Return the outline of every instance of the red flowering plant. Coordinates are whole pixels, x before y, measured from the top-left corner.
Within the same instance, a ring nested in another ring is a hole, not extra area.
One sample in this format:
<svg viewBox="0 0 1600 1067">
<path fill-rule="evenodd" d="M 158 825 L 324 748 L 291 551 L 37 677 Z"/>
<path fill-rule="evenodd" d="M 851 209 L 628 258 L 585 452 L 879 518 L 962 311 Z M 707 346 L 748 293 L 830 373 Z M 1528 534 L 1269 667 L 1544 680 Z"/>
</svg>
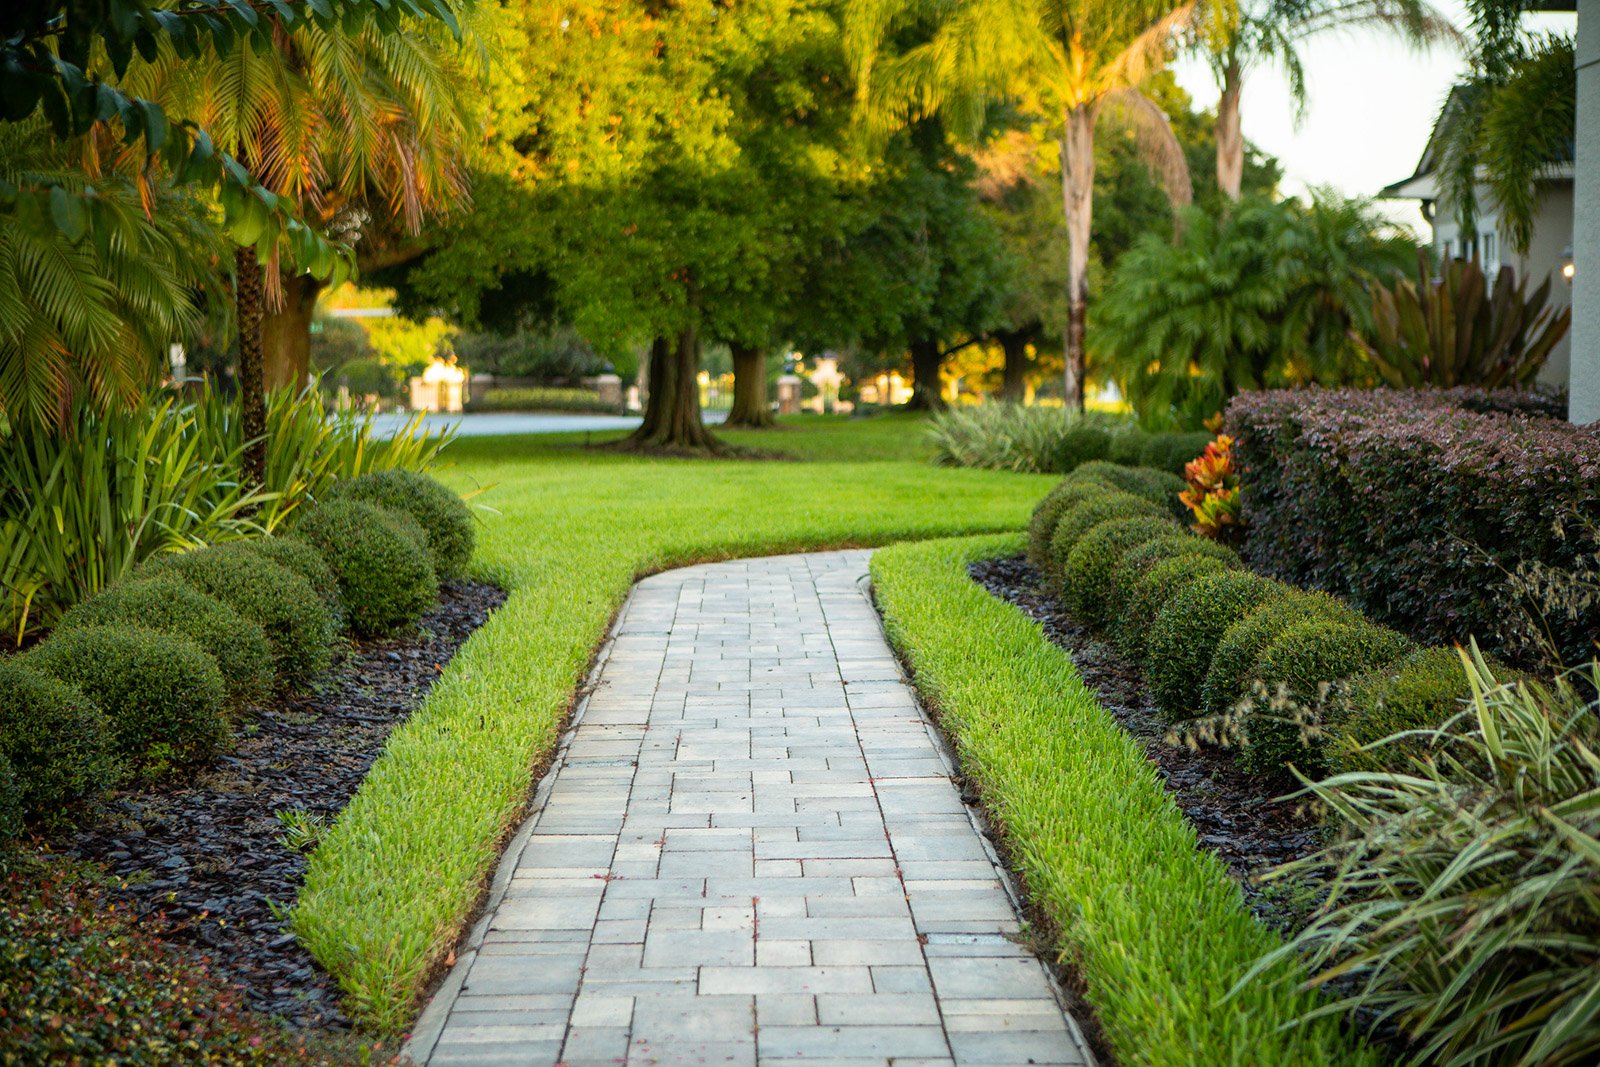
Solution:
<svg viewBox="0 0 1600 1067">
<path fill-rule="evenodd" d="M 1221 435 L 1207 445 L 1202 455 L 1185 466 L 1185 478 L 1189 487 L 1178 496 L 1180 500 L 1196 517 L 1191 527 L 1202 536 L 1221 541 L 1236 541 L 1241 533 L 1243 525 L 1238 474 L 1233 461 L 1231 436 Z"/>
</svg>

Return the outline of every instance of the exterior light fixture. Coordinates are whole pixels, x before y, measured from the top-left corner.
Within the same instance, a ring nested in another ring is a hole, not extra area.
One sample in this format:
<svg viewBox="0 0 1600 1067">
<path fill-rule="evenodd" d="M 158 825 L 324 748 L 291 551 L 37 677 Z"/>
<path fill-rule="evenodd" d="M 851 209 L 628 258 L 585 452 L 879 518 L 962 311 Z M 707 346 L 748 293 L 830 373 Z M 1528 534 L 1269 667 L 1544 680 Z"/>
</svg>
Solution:
<svg viewBox="0 0 1600 1067">
<path fill-rule="evenodd" d="M 1570 285 L 1575 277 L 1575 265 L 1572 246 L 1568 245 L 1562 252 L 1560 269 L 1563 279 Z"/>
</svg>

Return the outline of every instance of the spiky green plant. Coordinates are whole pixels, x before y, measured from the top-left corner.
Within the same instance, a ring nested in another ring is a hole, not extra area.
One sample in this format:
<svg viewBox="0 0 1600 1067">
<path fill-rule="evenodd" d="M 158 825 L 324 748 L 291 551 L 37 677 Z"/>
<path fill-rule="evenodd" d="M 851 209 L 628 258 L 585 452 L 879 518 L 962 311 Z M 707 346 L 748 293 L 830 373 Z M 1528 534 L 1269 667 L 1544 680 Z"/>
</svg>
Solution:
<svg viewBox="0 0 1600 1067">
<path fill-rule="evenodd" d="M 1330 988 L 1335 994 L 1305 1018 L 1365 1011 L 1409 1036 L 1408 1062 L 1456 1067 L 1495 1064 L 1553 1067 L 1594 1063 L 1600 1055 L 1600 694 L 1600 660 L 1547 686 L 1530 682 L 1498 683 L 1477 648 L 1462 655 L 1472 689 L 1471 707 L 1436 731 L 1424 731 L 1430 751 L 1410 759 L 1405 773 L 1351 772 L 1307 785 L 1306 793 L 1325 804 L 1340 824 L 1339 838 L 1327 850 L 1274 871 L 1277 878 L 1332 872 L 1323 905 L 1303 932 L 1262 960 L 1234 991 L 1291 957 L 1306 957 L 1316 971 L 1308 984 Z M 1395 746 L 1418 735 L 1414 730 L 1377 743 Z"/>
<path fill-rule="evenodd" d="M 1477 385 L 1488 388 L 1529 385 L 1571 324 L 1571 308 L 1555 309 L 1549 305 L 1550 277 L 1528 296 L 1526 278 L 1518 280 L 1511 265 L 1502 265 L 1491 289 L 1477 258 L 1446 260 L 1435 275 L 1427 251 L 1420 252 L 1418 280 L 1396 279 L 1392 285 L 1374 285 L 1371 328 L 1354 336 L 1376 371 L 1389 385 L 1400 387 Z"/>
<path fill-rule="evenodd" d="M 936 464 L 1035 473 L 1059 472 L 1064 439 L 1074 430 L 1092 426 L 1108 432 L 1120 424 L 1118 420 L 1106 416 L 1048 407 L 1028 407 L 1011 404 L 985 404 L 938 413 L 930 420 L 928 432 L 936 447 Z"/>
</svg>

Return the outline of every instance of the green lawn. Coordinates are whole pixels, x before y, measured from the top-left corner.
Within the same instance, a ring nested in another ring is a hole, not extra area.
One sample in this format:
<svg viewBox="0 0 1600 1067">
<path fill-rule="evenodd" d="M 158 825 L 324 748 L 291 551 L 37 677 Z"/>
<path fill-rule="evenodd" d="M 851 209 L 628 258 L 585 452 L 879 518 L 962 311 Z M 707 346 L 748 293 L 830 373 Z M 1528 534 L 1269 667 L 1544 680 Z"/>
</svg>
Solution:
<svg viewBox="0 0 1600 1067">
<path fill-rule="evenodd" d="M 736 443 L 806 457 L 809 462 L 649 460 L 584 449 L 581 437 L 463 439 L 451 447 L 440 475 L 460 490 L 489 487 L 474 501 L 486 506 L 475 573 L 505 585 L 511 598 L 451 661 L 422 708 L 394 734 L 360 790 L 312 857 L 294 919 L 295 929 L 342 986 L 363 1023 L 383 1033 L 408 1025 L 418 996 L 469 918 L 504 837 L 522 812 L 535 768 L 552 747 L 572 695 L 611 617 L 637 576 L 696 561 L 1022 528 L 1050 477 L 932 467 L 920 419 L 892 416 L 869 420 L 797 419 L 776 432 L 728 434 Z"/>
<path fill-rule="evenodd" d="M 1006 535 L 897 546 L 874 555 L 871 575 L 890 639 L 914 670 L 916 685 L 996 818 L 1036 906 L 1051 919 L 1060 952 L 1073 960 L 1118 1063 L 1172 1067 L 1274 1064 L 1372 1064 L 1378 1058 L 1340 1033 L 1333 1022 L 1290 1024 L 1316 1004 L 1298 985 L 1299 973 L 1284 963 L 1230 999 L 1229 990 L 1279 940 L 1254 920 L 1220 861 L 1197 847 L 1195 831 L 1170 798 L 1142 750 L 1084 686 L 1069 657 L 1018 609 L 993 597 L 967 577 L 968 562 L 1019 552 L 1023 537 Z"/>
</svg>

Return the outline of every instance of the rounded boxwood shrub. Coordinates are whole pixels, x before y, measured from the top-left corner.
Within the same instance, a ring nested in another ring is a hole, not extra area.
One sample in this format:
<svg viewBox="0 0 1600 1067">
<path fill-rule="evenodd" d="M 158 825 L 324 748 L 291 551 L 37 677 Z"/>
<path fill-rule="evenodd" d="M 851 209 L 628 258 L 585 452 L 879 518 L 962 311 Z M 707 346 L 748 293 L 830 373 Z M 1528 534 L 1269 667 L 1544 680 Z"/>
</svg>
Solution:
<svg viewBox="0 0 1600 1067">
<path fill-rule="evenodd" d="M 1129 550 L 1147 542 L 1171 534 L 1177 527 L 1171 519 L 1157 516 L 1140 516 L 1132 518 L 1111 520 L 1095 526 L 1082 536 L 1067 557 L 1062 572 L 1064 598 L 1068 608 L 1080 621 L 1097 628 L 1103 627 L 1110 618 L 1108 611 L 1111 587 L 1119 562 Z"/>
<path fill-rule="evenodd" d="M 1201 577 L 1240 566 L 1236 557 L 1229 559 L 1202 552 L 1189 552 L 1153 563 L 1137 579 L 1131 589 L 1125 590 L 1117 606 L 1115 637 L 1119 648 L 1126 656 L 1137 661 L 1143 660 L 1155 618 L 1170 598 Z"/>
<path fill-rule="evenodd" d="M 0 752 L 8 761 L 17 779 L 22 811 L 30 817 L 48 821 L 58 817 L 64 808 L 82 799 L 95 797 L 114 784 L 119 769 L 111 747 L 112 729 L 103 711 L 83 692 L 17 659 L 0 660 Z"/>
<path fill-rule="evenodd" d="M 238 543 L 251 552 L 300 575 L 336 614 L 342 611 L 335 574 L 319 551 L 304 541 L 295 537 L 274 535 L 244 540 Z"/>
<path fill-rule="evenodd" d="M 1337 773 L 1353 771 L 1405 771 L 1410 757 L 1427 751 L 1431 746 L 1427 738 L 1421 735 L 1371 749 L 1362 749 L 1396 733 L 1434 729 L 1464 710 L 1472 690 L 1458 650 L 1450 646 L 1416 650 L 1391 664 L 1352 679 L 1334 708 L 1328 724 L 1329 742 L 1323 751 L 1330 771 Z M 1490 663 L 1498 678 L 1502 670 Z"/>
<path fill-rule="evenodd" d="M 1231 564 L 1239 564 L 1237 553 L 1215 541 L 1198 537 L 1186 531 L 1177 531 L 1131 549 L 1123 556 L 1115 571 L 1111 591 L 1111 603 L 1117 614 L 1145 572 L 1157 563 L 1175 557 L 1204 555 L 1219 559 Z"/>
<path fill-rule="evenodd" d="M 1092 425 L 1078 425 L 1070 428 L 1062 435 L 1057 447 L 1056 457 L 1057 469 L 1064 472 L 1069 472 L 1088 462 L 1105 459 L 1109 448 L 1111 435 L 1104 427 Z"/>
<path fill-rule="evenodd" d="M 1097 525 L 1108 521 L 1144 517 L 1162 518 L 1163 513 L 1159 507 L 1139 497 L 1116 490 L 1107 490 L 1105 494 L 1068 506 L 1062 513 L 1051 538 L 1047 571 L 1051 580 L 1059 585 L 1065 578 L 1064 569 L 1067 558 L 1080 539 Z"/>
<path fill-rule="evenodd" d="M 1286 595 L 1261 605 L 1228 628 L 1216 646 L 1202 691 L 1204 709 L 1211 714 L 1224 714 L 1242 698 L 1248 696 L 1257 661 L 1278 636 L 1291 626 L 1307 620 L 1320 620 L 1345 624 L 1362 623 L 1361 617 L 1341 601 L 1324 593 L 1293 590 Z"/>
<path fill-rule="evenodd" d="M 1258 773 L 1277 773 L 1293 762 L 1303 773 L 1318 773 L 1324 768 L 1320 756 L 1322 722 L 1315 721 L 1316 733 L 1309 736 L 1292 720 L 1292 709 L 1271 710 L 1281 691 L 1297 708 L 1319 713 L 1333 684 L 1396 661 L 1414 647 L 1405 636 L 1368 622 L 1350 623 L 1311 618 L 1293 624 L 1279 634 L 1263 652 L 1251 674 L 1270 696 L 1266 715 L 1254 710 L 1247 721 L 1247 740 L 1240 754 L 1242 766 Z"/>
<path fill-rule="evenodd" d="M 401 469 L 392 469 L 364 474 L 336 484 L 330 496 L 334 500 L 354 499 L 410 516 L 423 528 L 434 569 L 439 577 L 453 578 L 463 573 L 473 554 L 475 534 L 471 512 L 461 497 L 427 474 Z"/>
<path fill-rule="evenodd" d="M 273 651 L 263 627 L 175 577 L 153 577 L 118 583 L 73 607 L 57 624 L 57 633 L 82 626 L 131 624 L 166 633 L 173 633 L 192 639 L 216 660 L 225 684 L 229 706 L 242 708 L 265 698 L 273 688 Z"/>
<path fill-rule="evenodd" d="M 1147 643 L 1146 668 L 1151 694 L 1168 721 L 1179 721 L 1202 713 L 1202 692 L 1214 652 L 1228 629 L 1260 605 L 1289 595 L 1291 587 L 1244 570 L 1205 574 L 1168 599 L 1155 617 Z"/>
<path fill-rule="evenodd" d="M 305 578 L 257 553 L 244 542 L 231 542 L 182 553 L 155 557 L 141 569 L 150 576 L 175 576 L 262 626 L 273 649 L 274 667 L 281 685 L 303 686 L 330 664 L 338 620 Z"/>
<path fill-rule="evenodd" d="M 1096 480 L 1082 481 L 1068 479 L 1057 483 L 1035 507 L 1029 524 L 1028 559 L 1042 569 L 1048 566 L 1050 543 L 1061 515 L 1068 508 L 1085 501 L 1102 497 L 1113 491 L 1107 484 Z"/>
<path fill-rule="evenodd" d="M 21 832 L 23 813 L 21 785 L 8 758 L 0 751 L 0 848 L 3 848 Z"/>
<path fill-rule="evenodd" d="M 224 716 L 225 688 L 217 663 L 190 638 L 129 625 L 81 626 L 55 633 L 26 655 L 26 662 L 80 689 L 104 711 L 110 722 L 115 751 L 157 773 L 169 765 L 207 759 L 221 750 L 230 737 Z"/>
<path fill-rule="evenodd" d="M 1098 461 L 1085 464 L 1069 476 L 1075 480 L 1097 479 L 1115 488 L 1147 499 L 1168 509 L 1178 508 L 1177 495 L 1187 487 L 1182 479 L 1163 471 L 1146 468 L 1123 466 L 1107 461 Z"/>
<path fill-rule="evenodd" d="M 1152 434 L 1146 441 L 1140 457 L 1140 466 L 1153 468 L 1181 476 L 1187 464 L 1199 457 L 1214 438 L 1210 433 L 1203 431 L 1190 432 L 1173 432 Z"/>
<path fill-rule="evenodd" d="M 1139 466 L 1150 435 L 1135 425 L 1129 424 L 1113 432 L 1109 445 L 1106 458 L 1111 463 L 1132 467 Z"/>
<path fill-rule="evenodd" d="M 351 629 L 362 635 L 384 634 L 416 621 L 436 600 L 438 593 L 437 579 L 427 553 L 387 510 L 352 499 L 319 504 L 302 518 L 298 531 L 323 554 L 336 574 Z"/>
</svg>

